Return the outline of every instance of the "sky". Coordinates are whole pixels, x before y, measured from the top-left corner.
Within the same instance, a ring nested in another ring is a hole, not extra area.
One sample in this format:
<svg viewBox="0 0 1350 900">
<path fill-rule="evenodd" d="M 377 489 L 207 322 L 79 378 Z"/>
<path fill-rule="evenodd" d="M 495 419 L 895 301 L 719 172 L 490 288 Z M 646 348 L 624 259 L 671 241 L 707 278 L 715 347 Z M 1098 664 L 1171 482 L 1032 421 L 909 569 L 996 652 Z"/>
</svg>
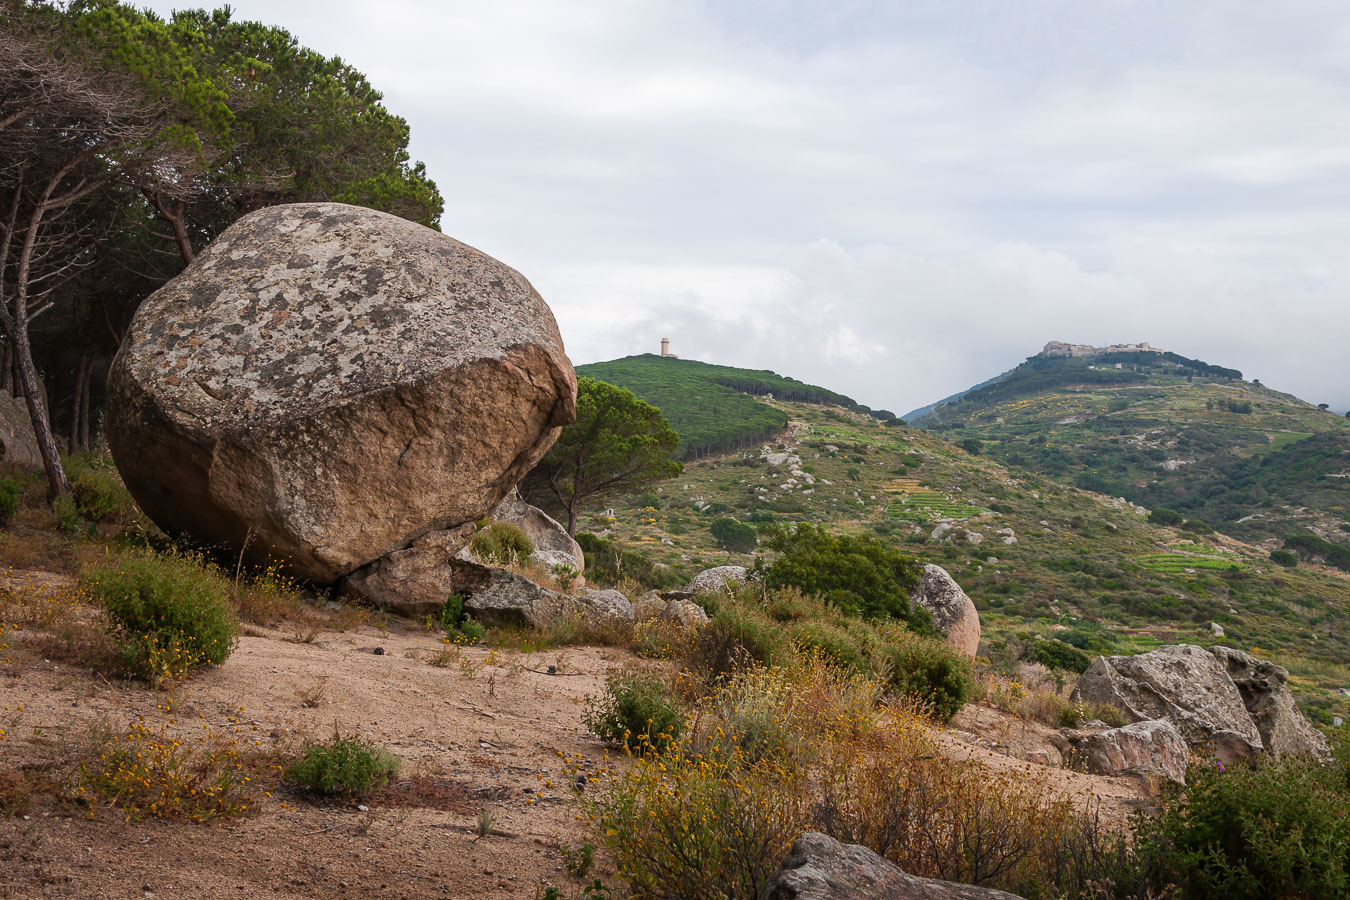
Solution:
<svg viewBox="0 0 1350 900">
<path fill-rule="evenodd" d="M 913 0 L 909 2 L 766 0 L 232 0 L 237 17 L 283 26 L 307 46 L 355 64 L 411 126 L 413 156 L 424 161 L 446 200 L 443 231 L 519 269 L 551 304 L 574 364 L 657 351 L 664 336 L 679 355 L 714 363 L 773 370 L 902 414 L 1011 368 L 1050 340 L 1098 344 L 1141 341 L 1224 366 L 1315 403 L 1350 408 L 1350 5 L 1340 0 Z M 154 2 L 148 7 L 165 14 L 182 3 Z"/>
</svg>

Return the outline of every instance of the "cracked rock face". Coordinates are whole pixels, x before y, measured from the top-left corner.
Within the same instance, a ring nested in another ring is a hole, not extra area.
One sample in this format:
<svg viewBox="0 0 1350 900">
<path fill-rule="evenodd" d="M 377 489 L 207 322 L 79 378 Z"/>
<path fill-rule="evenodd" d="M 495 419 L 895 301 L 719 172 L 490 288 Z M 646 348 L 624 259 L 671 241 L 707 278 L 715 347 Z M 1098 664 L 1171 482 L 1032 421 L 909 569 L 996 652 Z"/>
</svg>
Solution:
<svg viewBox="0 0 1350 900">
<path fill-rule="evenodd" d="M 127 485 L 145 512 L 166 530 L 237 548 L 248 542 L 251 557 L 282 557 L 293 573 L 326 583 L 405 546 L 425 533 L 449 530 L 487 515 L 551 446 L 560 428 L 575 419 L 575 378 L 551 312 L 525 278 L 507 266 L 453 239 L 394 216 L 339 203 L 274 206 L 243 217 L 208 247 L 189 268 L 150 297 L 139 309 L 110 372 L 107 432 L 111 450 Z"/>
</svg>

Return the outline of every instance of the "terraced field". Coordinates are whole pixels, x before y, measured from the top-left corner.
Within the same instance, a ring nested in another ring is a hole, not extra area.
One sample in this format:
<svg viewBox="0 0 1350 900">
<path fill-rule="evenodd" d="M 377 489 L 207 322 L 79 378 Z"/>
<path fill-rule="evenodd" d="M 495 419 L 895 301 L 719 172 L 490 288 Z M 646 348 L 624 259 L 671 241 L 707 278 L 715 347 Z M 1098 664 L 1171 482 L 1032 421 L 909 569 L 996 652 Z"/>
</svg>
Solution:
<svg viewBox="0 0 1350 900">
<path fill-rule="evenodd" d="M 884 509 L 887 519 L 927 524 L 943 519 L 965 521 L 991 512 L 969 501 L 956 501 L 937 491 L 927 489 L 913 479 L 903 479 L 884 483 L 882 490 L 896 498 Z"/>
<path fill-rule="evenodd" d="M 1230 556 L 1224 557 L 1182 553 L 1160 553 L 1141 557 L 1137 561 L 1140 565 L 1152 571 L 1171 574 L 1196 574 L 1202 571 L 1217 571 L 1242 570 L 1246 568 L 1240 559 Z"/>
</svg>

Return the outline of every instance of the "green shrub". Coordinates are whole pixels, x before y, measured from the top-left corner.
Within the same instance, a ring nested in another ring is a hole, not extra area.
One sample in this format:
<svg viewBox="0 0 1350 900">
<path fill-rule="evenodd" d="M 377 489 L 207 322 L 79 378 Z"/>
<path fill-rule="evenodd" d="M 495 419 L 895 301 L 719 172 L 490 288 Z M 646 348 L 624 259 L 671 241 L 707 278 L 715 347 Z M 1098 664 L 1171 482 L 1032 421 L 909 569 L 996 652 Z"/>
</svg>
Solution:
<svg viewBox="0 0 1350 900">
<path fill-rule="evenodd" d="M 475 533 L 470 542 L 470 548 L 479 558 L 496 562 L 504 565 L 517 564 L 528 558 L 534 552 L 535 547 L 523 530 L 513 524 L 505 522 L 493 522 Z"/>
<path fill-rule="evenodd" d="M 1307 900 L 1347 896 L 1350 891 L 1350 816 L 1344 814 L 1350 795 L 1344 760 L 1329 765 L 1319 760 L 1292 758 L 1276 762 L 1263 760 L 1254 767 L 1240 764 L 1194 766 L 1188 773 L 1188 787 L 1172 789 L 1158 816 L 1138 820 L 1135 825 L 1136 853 L 1161 883 L 1175 882 L 1182 898 L 1222 897 L 1231 900 Z"/>
<path fill-rule="evenodd" d="M 63 496 L 55 499 L 52 504 L 52 524 L 54 528 L 64 534 L 74 536 L 85 530 L 86 524 L 71 497 Z"/>
<path fill-rule="evenodd" d="M 467 595 L 455 593 L 449 596 L 444 606 L 428 618 L 428 627 L 438 627 L 445 631 L 448 639 L 458 644 L 474 645 L 481 642 L 486 634 L 486 628 L 464 612 L 464 604 Z"/>
<path fill-rule="evenodd" d="M 1277 564 L 1285 567 L 1292 568 L 1298 565 L 1298 557 L 1293 553 L 1287 550 L 1278 549 L 1270 552 L 1269 558 Z"/>
<path fill-rule="evenodd" d="M 1191 533 L 1203 535 L 1214 534 L 1214 528 L 1203 521 L 1195 520 L 1187 520 L 1181 526 L 1181 530 Z"/>
<path fill-rule="evenodd" d="M 622 670 L 609 672 L 603 694 L 589 698 L 583 716 L 583 722 L 589 730 L 605 741 L 639 752 L 651 749 L 659 752 L 678 737 L 684 726 L 684 712 L 672 697 L 668 685 L 662 676 L 637 670 Z"/>
<path fill-rule="evenodd" d="M 859 671 L 867 671 L 870 667 L 869 649 L 860 635 L 853 633 L 842 627 L 828 622 L 810 621 L 792 630 L 792 644 L 799 652 L 816 655 L 833 664 Z"/>
<path fill-rule="evenodd" d="M 728 551 L 747 553 L 755 549 L 758 538 L 756 530 L 750 525 L 741 523 L 730 517 L 720 517 L 712 522 L 710 526 L 710 534 L 719 547 Z"/>
<path fill-rule="evenodd" d="M 218 571 L 204 564 L 198 556 L 164 556 L 149 551 L 125 555 L 118 564 L 96 568 L 84 574 L 83 585 L 109 612 L 113 634 L 128 669 L 156 684 L 202 665 L 218 665 L 224 662 L 237 644 L 239 621 L 230 600 L 230 584 Z"/>
<path fill-rule="evenodd" d="M 1094 657 L 1069 644 L 1056 640 L 1036 641 L 1032 653 L 1032 659 L 1053 670 L 1057 669 L 1081 674 L 1088 668 Z"/>
<path fill-rule="evenodd" d="M 693 646 L 693 661 L 696 667 L 714 677 L 724 676 L 753 664 L 774 665 L 784 663 L 788 654 L 787 639 L 782 626 L 760 610 L 738 602 L 718 603 L 714 608 L 705 606 L 711 617 L 709 622 L 700 632 Z"/>
<path fill-rule="evenodd" d="M 763 570 L 765 586 L 774 587 L 792 586 L 808 594 L 818 595 L 846 613 L 873 618 L 895 618 L 906 622 L 914 631 L 931 633 L 931 616 L 920 606 L 909 602 L 909 594 L 918 585 L 918 566 L 909 558 L 872 535 L 833 534 L 821 527 L 802 522 L 795 530 L 766 529 L 767 545 L 782 554 L 774 563 Z"/>
<path fill-rule="evenodd" d="M 131 497 L 114 473 L 106 469 L 87 468 L 75 474 L 72 480 L 70 497 L 80 515 L 91 523 L 128 516 L 132 508 Z"/>
<path fill-rule="evenodd" d="M 327 796 L 339 795 L 352 796 L 362 795 L 396 777 L 400 767 L 399 759 L 385 749 L 359 736 L 344 737 L 337 733 L 325 743 L 306 741 L 299 759 L 286 769 L 285 776 L 304 789 Z"/>
<path fill-rule="evenodd" d="M 1183 521 L 1183 516 L 1178 512 L 1168 508 L 1161 507 L 1151 511 L 1148 516 L 1149 523 L 1167 526 L 1173 526 L 1180 525 Z"/>
<path fill-rule="evenodd" d="M 935 719 L 941 722 L 949 722 L 971 697 L 975 686 L 969 664 L 961 655 L 936 639 L 915 636 L 910 634 L 891 632 L 884 653 L 889 665 L 889 682 L 893 690 L 922 704 Z"/>
<path fill-rule="evenodd" d="M 23 490 L 22 482 L 18 479 L 13 477 L 0 479 L 0 526 L 8 525 L 20 508 Z"/>
<path fill-rule="evenodd" d="M 959 446 L 968 453 L 974 455 L 978 455 L 982 452 L 983 442 L 978 439 L 972 438 L 968 438 L 961 441 Z"/>
</svg>

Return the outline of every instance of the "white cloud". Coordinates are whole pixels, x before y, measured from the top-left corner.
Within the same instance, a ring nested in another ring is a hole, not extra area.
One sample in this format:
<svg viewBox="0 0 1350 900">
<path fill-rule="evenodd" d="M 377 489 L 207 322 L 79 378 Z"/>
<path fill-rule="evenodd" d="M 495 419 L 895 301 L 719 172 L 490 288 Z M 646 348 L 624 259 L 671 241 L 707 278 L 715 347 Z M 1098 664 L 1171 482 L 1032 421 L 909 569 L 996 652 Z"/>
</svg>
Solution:
<svg viewBox="0 0 1350 900">
<path fill-rule="evenodd" d="M 869 2 L 613 0 L 382 3 L 237 0 L 236 15 L 282 24 L 306 44 L 353 61 L 412 125 L 414 155 L 425 160 L 446 197 L 445 230 L 523 270 L 551 302 L 576 362 L 653 350 L 664 335 L 682 352 L 712 361 L 773 368 L 902 412 L 1006 369 L 1050 340 L 1145 340 L 1246 371 L 1312 400 L 1350 407 L 1350 357 L 1339 344 L 1350 331 L 1350 148 L 1350 6 L 1325 0 L 1075 3 L 1062 0 Z"/>
</svg>

